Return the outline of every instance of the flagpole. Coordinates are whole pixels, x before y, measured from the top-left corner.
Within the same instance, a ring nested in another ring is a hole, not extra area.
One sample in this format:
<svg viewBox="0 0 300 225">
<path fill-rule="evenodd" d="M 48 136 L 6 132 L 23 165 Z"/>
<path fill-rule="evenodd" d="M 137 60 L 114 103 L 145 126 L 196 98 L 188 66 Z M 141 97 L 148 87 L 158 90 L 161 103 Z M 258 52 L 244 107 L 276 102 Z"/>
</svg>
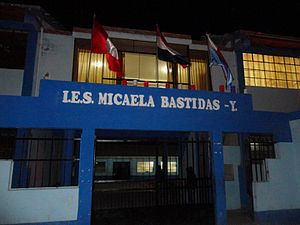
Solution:
<svg viewBox="0 0 300 225">
<path fill-rule="evenodd" d="M 87 71 L 86 82 L 89 82 L 90 73 L 90 69 L 91 59 L 92 52 L 90 51 L 88 63 L 88 67 Z"/>
<path fill-rule="evenodd" d="M 159 85 L 159 68 L 158 53 L 158 46 L 157 48 L 158 37 L 157 32 L 158 24 L 156 24 L 156 74 L 157 88 Z"/>
<path fill-rule="evenodd" d="M 91 58 L 92 54 L 92 46 L 93 34 L 93 30 L 94 22 L 96 15 L 95 17 L 95 13 L 94 12 L 93 19 L 91 34 L 90 51 L 89 58 L 88 63 L 89 61 L 88 66 L 88 71 L 86 79 L 86 83 L 87 82 L 89 81 L 90 73 Z"/>
<path fill-rule="evenodd" d="M 188 89 L 191 89 L 192 84 L 191 83 L 190 71 L 191 61 L 190 62 L 190 64 L 187 69 L 188 81 L 189 85 Z M 187 51 L 187 56 L 189 60 L 190 60 L 190 54 L 189 47 L 188 45 L 186 49 Z"/>
<path fill-rule="evenodd" d="M 101 83 L 103 84 L 104 68 L 105 63 L 104 62 L 105 56 L 106 55 L 102 54 L 102 72 Z"/>
<path fill-rule="evenodd" d="M 208 35 L 210 34 L 206 33 L 205 38 L 207 43 L 208 59 L 208 71 L 210 75 L 209 78 L 209 88 L 212 90 L 213 89 L 212 84 L 212 78 L 210 66 L 211 60 L 210 52 L 209 47 Z"/>
</svg>

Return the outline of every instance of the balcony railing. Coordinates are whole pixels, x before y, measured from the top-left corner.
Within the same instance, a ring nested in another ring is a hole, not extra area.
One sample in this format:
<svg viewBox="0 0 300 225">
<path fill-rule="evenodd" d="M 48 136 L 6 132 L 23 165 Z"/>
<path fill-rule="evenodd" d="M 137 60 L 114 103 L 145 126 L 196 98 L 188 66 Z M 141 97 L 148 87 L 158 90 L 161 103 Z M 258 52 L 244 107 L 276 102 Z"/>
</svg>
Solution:
<svg viewBox="0 0 300 225">
<path fill-rule="evenodd" d="M 119 84 L 129 86 L 149 87 L 166 88 L 173 88 L 189 90 L 195 90 L 196 88 L 194 84 L 193 84 L 178 82 L 159 81 L 135 79 L 125 78 L 126 79 L 107 78 L 103 78 L 103 83 L 106 84 Z"/>
</svg>

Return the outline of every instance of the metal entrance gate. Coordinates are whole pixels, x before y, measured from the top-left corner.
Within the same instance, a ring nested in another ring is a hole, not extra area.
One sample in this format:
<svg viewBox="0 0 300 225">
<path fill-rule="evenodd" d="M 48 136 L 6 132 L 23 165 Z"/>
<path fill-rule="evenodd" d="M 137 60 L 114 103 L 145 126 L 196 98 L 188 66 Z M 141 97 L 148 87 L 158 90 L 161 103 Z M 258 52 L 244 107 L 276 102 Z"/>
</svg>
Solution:
<svg viewBox="0 0 300 225">
<path fill-rule="evenodd" d="M 213 202 L 210 145 L 206 137 L 196 136 L 184 140 L 176 139 L 154 139 L 148 140 L 139 139 L 129 140 L 101 140 L 97 139 L 96 143 L 95 158 L 95 169 L 93 199 L 93 210 L 99 210 L 150 207 L 165 206 L 197 206 L 205 208 L 213 208 Z"/>
</svg>

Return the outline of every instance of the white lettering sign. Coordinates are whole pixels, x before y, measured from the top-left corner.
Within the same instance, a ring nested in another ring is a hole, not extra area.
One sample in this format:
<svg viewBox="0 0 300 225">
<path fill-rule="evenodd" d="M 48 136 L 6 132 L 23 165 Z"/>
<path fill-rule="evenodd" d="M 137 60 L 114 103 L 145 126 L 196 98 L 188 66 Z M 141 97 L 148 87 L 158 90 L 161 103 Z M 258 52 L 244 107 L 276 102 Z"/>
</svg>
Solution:
<svg viewBox="0 0 300 225">
<path fill-rule="evenodd" d="M 62 90 L 63 97 L 62 98 L 62 103 L 67 104 L 96 104 L 106 106 L 114 106 L 137 107 L 146 107 L 153 108 L 157 106 L 161 108 L 166 109 L 183 109 L 198 110 L 215 111 L 219 111 L 223 107 L 228 108 L 232 112 L 238 111 L 237 102 L 233 100 L 228 100 L 227 104 L 221 105 L 221 100 L 214 98 L 205 98 L 185 97 L 181 96 L 177 97 L 171 96 L 160 96 L 160 103 L 156 105 L 156 104 L 152 95 L 134 94 L 128 94 L 104 92 L 99 92 L 96 100 L 91 92 L 87 91 L 83 92 L 78 90 Z"/>
</svg>

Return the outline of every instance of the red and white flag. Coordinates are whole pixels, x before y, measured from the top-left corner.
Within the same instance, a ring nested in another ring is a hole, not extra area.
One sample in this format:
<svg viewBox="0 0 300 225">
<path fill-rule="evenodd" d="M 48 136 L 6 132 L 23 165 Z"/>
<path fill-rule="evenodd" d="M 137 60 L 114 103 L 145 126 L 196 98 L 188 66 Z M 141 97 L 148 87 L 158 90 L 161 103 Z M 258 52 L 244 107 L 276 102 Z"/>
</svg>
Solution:
<svg viewBox="0 0 300 225">
<path fill-rule="evenodd" d="M 173 63 L 176 63 L 181 64 L 182 67 L 185 68 L 190 64 L 189 59 L 186 57 L 180 54 L 174 50 L 169 47 L 167 42 L 165 38 L 161 32 L 158 25 L 156 25 L 156 31 L 157 49 L 157 53 L 158 59 L 166 61 Z"/>
<path fill-rule="evenodd" d="M 109 67 L 110 70 L 116 72 L 118 77 L 122 77 L 123 75 L 122 66 L 122 62 L 120 58 L 119 57 L 117 49 L 113 44 L 109 38 L 107 33 L 104 29 L 102 25 L 94 18 L 92 32 L 92 44 L 91 51 L 94 53 L 106 54 L 106 57 Z"/>
</svg>

